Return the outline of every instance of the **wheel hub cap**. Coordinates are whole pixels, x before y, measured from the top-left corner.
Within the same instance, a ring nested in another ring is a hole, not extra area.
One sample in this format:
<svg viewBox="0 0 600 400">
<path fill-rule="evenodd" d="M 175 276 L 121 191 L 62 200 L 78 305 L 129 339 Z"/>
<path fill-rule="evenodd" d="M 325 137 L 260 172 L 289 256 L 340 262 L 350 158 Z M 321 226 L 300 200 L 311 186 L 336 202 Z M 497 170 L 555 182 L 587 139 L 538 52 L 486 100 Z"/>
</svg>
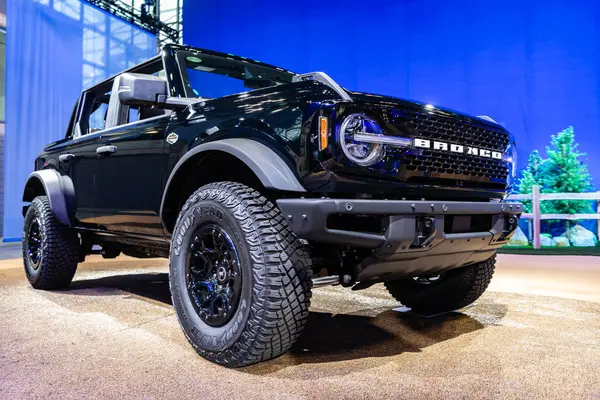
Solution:
<svg viewBox="0 0 600 400">
<path fill-rule="evenodd" d="M 41 236 L 39 220 L 35 219 L 30 226 L 28 233 L 27 240 L 27 252 L 30 264 L 33 269 L 36 270 L 39 268 L 41 259 Z"/>
<path fill-rule="evenodd" d="M 195 231 L 189 246 L 186 268 L 186 283 L 188 294 L 196 311 L 201 319 L 208 325 L 216 327 L 225 325 L 234 315 L 241 295 L 241 284 L 242 280 L 239 257 L 236 247 L 228 234 L 219 226 L 215 224 L 209 224 L 200 227 Z"/>
<path fill-rule="evenodd" d="M 227 277 L 227 270 L 223 267 L 219 267 L 217 271 L 217 280 L 221 283 L 225 282 L 225 281 Z"/>
</svg>

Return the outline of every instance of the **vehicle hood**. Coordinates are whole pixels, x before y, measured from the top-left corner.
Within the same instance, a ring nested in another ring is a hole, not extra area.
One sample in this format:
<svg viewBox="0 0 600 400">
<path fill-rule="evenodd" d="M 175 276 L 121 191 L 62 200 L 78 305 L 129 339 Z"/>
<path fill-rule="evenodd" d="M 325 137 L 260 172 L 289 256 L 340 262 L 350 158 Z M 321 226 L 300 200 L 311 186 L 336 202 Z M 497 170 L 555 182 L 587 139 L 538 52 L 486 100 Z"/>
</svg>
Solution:
<svg viewBox="0 0 600 400">
<path fill-rule="evenodd" d="M 430 113 L 451 118 L 467 120 L 471 123 L 486 125 L 496 129 L 505 129 L 501 125 L 494 121 L 460 112 L 454 110 L 412 100 L 403 99 L 391 96 L 387 96 L 347 90 L 353 101 L 371 106 L 380 107 L 386 109 L 392 109 L 396 108 L 403 109 L 411 109 L 417 111 Z"/>
</svg>

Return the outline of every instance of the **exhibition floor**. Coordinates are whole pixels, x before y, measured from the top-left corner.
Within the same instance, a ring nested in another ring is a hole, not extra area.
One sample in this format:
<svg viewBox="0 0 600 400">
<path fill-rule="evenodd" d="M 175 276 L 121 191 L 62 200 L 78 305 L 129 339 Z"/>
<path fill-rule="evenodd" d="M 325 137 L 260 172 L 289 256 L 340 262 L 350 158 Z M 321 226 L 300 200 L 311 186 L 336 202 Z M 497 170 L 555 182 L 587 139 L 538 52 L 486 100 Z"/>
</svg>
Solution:
<svg viewBox="0 0 600 400">
<path fill-rule="evenodd" d="M 316 289 L 307 330 L 290 353 L 269 362 L 233 371 L 217 366 L 197 356 L 182 334 L 170 302 L 165 259 L 136 260 L 125 257 L 106 261 L 94 255 L 81 265 L 70 291 L 58 292 L 33 291 L 25 280 L 20 259 L 0 260 L 0 398 L 193 398 L 206 399 L 355 398 L 450 398 L 526 398 L 533 399 L 566 398 L 600 399 L 600 257 L 581 257 L 500 255 L 496 275 L 488 292 L 473 306 L 459 312 L 426 319 L 393 311 L 397 304 L 380 285 L 359 292 L 333 287 Z"/>
</svg>

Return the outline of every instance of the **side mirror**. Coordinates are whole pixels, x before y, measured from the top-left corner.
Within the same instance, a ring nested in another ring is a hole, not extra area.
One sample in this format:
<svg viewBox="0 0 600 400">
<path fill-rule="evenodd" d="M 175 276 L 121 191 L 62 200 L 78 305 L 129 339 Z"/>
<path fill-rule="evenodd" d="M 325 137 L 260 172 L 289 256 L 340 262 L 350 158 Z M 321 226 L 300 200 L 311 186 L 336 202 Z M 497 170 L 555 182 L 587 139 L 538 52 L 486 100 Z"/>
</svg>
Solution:
<svg viewBox="0 0 600 400">
<path fill-rule="evenodd" d="M 169 97 L 167 82 L 163 79 L 152 75 L 132 73 L 123 73 L 118 78 L 118 96 L 120 104 L 130 106 L 152 107 L 153 106 L 165 109 L 185 109 L 191 104 L 198 102 L 198 99 L 179 98 L 175 97 Z"/>
<path fill-rule="evenodd" d="M 157 103 L 159 96 L 164 97 L 168 97 L 168 92 L 167 83 L 164 79 L 151 75 L 132 73 L 125 73 L 119 76 L 118 91 L 119 102 L 123 105 L 134 106 L 153 106 Z"/>
</svg>

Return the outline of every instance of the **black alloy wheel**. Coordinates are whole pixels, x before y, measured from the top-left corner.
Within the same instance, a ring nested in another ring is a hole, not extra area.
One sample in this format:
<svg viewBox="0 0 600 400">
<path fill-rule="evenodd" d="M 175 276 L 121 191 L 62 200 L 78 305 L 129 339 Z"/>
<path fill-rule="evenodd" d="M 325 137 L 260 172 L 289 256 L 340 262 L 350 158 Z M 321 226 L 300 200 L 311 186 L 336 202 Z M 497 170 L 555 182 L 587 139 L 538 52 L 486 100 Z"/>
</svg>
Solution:
<svg viewBox="0 0 600 400">
<path fill-rule="evenodd" d="M 242 272 L 240 268 L 240 259 L 234 242 L 224 229 L 216 224 L 207 224 L 202 226 L 193 233 L 188 253 L 186 265 L 186 284 L 189 296 L 196 311 L 202 320 L 208 325 L 215 327 L 223 326 L 230 320 L 235 313 L 240 299 L 242 283 Z"/>
<path fill-rule="evenodd" d="M 27 254 L 31 268 L 38 271 L 42 255 L 42 240 L 40 230 L 40 224 L 37 218 L 32 221 L 32 222 L 29 228 L 27 236 Z"/>
<path fill-rule="evenodd" d="M 79 249 L 80 245 L 77 233 L 71 228 L 60 223 L 54 214 L 47 196 L 37 196 L 31 203 L 25 215 L 22 238 L 22 251 L 25 273 L 31 285 L 37 289 L 53 290 L 67 288 L 72 280 L 76 271 L 79 258 Z"/>
<path fill-rule="evenodd" d="M 215 182 L 203 186 L 190 195 L 181 210 L 172 235 L 169 263 L 169 280 L 173 304 L 183 332 L 198 354 L 215 363 L 229 367 L 241 367 L 277 357 L 287 351 L 300 335 L 308 319 L 311 294 L 311 260 L 307 245 L 294 235 L 282 213 L 275 205 L 254 189 L 237 182 Z"/>
</svg>

